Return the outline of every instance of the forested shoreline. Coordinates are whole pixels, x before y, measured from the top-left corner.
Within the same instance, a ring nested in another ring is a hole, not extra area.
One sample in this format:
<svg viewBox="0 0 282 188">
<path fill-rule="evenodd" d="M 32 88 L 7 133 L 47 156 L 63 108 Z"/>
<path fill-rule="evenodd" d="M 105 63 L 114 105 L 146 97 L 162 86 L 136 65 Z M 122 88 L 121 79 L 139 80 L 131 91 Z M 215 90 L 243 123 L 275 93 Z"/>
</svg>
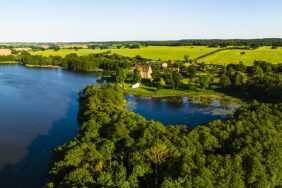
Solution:
<svg viewBox="0 0 282 188">
<path fill-rule="evenodd" d="M 218 91 L 224 94 L 230 95 L 238 94 L 249 99 L 255 99 L 266 102 L 282 101 L 282 64 L 273 64 L 262 61 L 255 61 L 253 66 L 247 66 L 241 63 L 237 64 L 230 63 L 226 66 L 220 65 L 211 65 L 194 61 L 185 56 L 183 61 L 178 61 L 171 63 L 170 61 L 166 62 L 170 68 L 165 70 L 159 65 L 150 60 L 137 56 L 132 58 L 110 53 L 110 52 L 91 54 L 87 56 L 79 56 L 75 54 L 70 54 L 65 57 L 55 56 L 46 57 L 39 55 L 31 55 L 27 52 L 23 52 L 19 55 L 15 56 L 0 56 L 0 61 L 18 61 L 23 64 L 30 67 L 63 67 L 64 69 L 76 71 L 99 71 L 101 77 L 106 79 L 110 82 L 115 82 L 123 85 L 124 83 L 133 84 L 138 82 L 155 90 L 168 89 L 176 91 L 190 91 L 203 92 L 207 89 L 213 91 Z M 145 65 L 152 62 L 152 79 L 142 79 L 139 72 L 134 71 L 136 65 Z M 188 62 L 189 66 L 185 66 Z"/>
<path fill-rule="evenodd" d="M 242 108 L 226 121 L 217 120 L 206 125 L 199 126 L 191 130 L 184 126 L 165 126 L 158 122 L 146 120 L 139 115 L 125 110 L 122 89 L 114 85 L 105 85 L 100 88 L 96 86 L 88 86 L 80 94 L 80 105 L 78 118 L 81 130 L 73 141 L 57 148 L 54 155 L 50 172 L 51 178 L 45 187 L 182 187 L 277 187 L 282 186 L 281 172 L 282 173 L 281 133 L 282 104 L 270 104 L 254 102 Z"/>
</svg>

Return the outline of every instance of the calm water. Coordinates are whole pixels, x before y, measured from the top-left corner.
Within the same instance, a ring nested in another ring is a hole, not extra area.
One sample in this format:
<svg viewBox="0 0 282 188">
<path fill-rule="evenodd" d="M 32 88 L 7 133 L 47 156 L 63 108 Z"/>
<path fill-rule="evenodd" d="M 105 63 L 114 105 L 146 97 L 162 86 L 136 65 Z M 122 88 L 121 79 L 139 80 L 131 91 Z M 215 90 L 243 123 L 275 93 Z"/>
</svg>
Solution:
<svg viewBox="0 0 282 188">
<path fill-rule="evenodd" d="M 0 187 L 10 187 L 14 188 L 21 187 L 39 187 L 41 182 L 46 178 L 45 174 L 51 154 L 55 147 L 68 141 L 74 137 L 78 129 L 76 118 L 78 109 L 77 92 L 88 84 L 97 84 L 95 74 L 90 74 L 66 71 L 61 69 L 33 69 L 18 65 L 0 65 L 0 167 Z M 168 100 L 140 98 L 129 95 L 125 97 L 129 102 L 128 109 L 137 112 L 149 119 L 153 119 L 161 121 L 165 124 L 186 124 L 192 127 L 219 118 L 225 118 L 226 116 L 213 114 L 214 110 L 221 108 L 217 106 L 207 107 L 200 105 L 190 104 L 187 98 L 184 98 L 182 103 L 172 102 Z"/>
</svg>

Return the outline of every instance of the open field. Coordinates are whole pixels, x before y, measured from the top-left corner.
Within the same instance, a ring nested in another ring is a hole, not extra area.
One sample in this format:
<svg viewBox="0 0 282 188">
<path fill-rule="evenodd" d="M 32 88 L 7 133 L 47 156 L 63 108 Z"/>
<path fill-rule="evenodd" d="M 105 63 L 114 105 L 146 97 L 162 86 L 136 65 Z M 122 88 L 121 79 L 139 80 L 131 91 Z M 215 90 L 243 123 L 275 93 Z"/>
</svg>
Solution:
<svg viewBox="0 0 282 188">
<path fill-rule="evenodd" d="M 177 90 L 162 88 L 163 89 L 158 89 L 152 86 L 147 86 L 143 84 L 141 84 L 139 88 L 132 89 L 134 88 L 130 87 L 132 86 L 132 84 L 126 83 L 124 85 L 125 92 L 138 96 L 155 97 L 157 98 L 160 97 L 182 96 L 197 97 L 208 97 L 226 99 L 227 101 L 227 99 L 231 101 L 241 101 L 237 99 L 223 94 L 212 90 L 201 90 L 197 91 L 187 90 Z"/>
<path fill-rule="evenodd" d="M 119 49 L 110 49 L 111 52 L 114 53 L 125 56 L 133 57 L 137 55 L 139 55 L 145 58 L 153 59 L 156 60 L 160 59 L 165 61 L 166 60 L 183 60 L 185 55 L 187 55 L 191 58 L 193 59 L 211 52 L 219 48 L 211 48 L 203 46 L 179 46 L 175 47 L 161 46 L 150 46 L 148 47 L 143 47 L 139 49 L 129 49 L 125 48 Z M 93 53 L 99 53 L 104 52 L 109 50 L 107 49 L 103 50 L 97 49 L 81 49 L 77 50 L 69 49 L 61 49 L 63 50 L 56 51 L 50 50 L 31 52 L 31 54 L 36 55 L 41 55 L 48 56 L 53 55 L 66 56 L 66 55 L 71 53 L 75 53 L 79 55 L 87 55 Z"/>
<path fill-rule="evenodd" d="M 11 54 L 11 50 L 9 49 L 0 49 L 0 55 L 10 55 Z"/>
<path fill-rule="evenodd" d="M 252 65 L 254 61 L 254 60 L 258 60 L 265 61 L 276 64 L 278 63 L 282 63 L 282 47 L 275 49 L 271 49 L 271 47 L 265 46 L 266 47 L 261 47 L 257 49 L 253 50 L 224 50 L 198 60 L 198 62 L 203 62 L 215 64 L 222 64 L 239 63 L 241 60 L 244 64 L 248 65 Z M 242 52 L 245 52 L 245 55 L 241 55 Z"/>
<path fill-rule="evenodd" d="M 198 60 L 198 62 L 202 62 L 214 64 L 223 64 L 238 63 L 242 62 L 247 65 L 253 65 L 254 60 L 258 60 L 265 61 L 276 64 L 277 63 L 282 63 L 282 46 L 276 49 L 272 49 L 268 46 L 264 46 L 254 50 L 236 49 L 228 49 L 217 52 L 207 56 Z M 119 49 L 110 49 L 110 52 L 125 56 L 132 57 L 139 55 L 145 58 L 156 60 L 160 59 L 164 61 L 169 60 L 183 60 L 185 55 L 188 55 L 190 59 L 194 59 L 201 56 L 209 53 L 219 49 L 220 48 L 211 48 L 203 46 L 179 46 L 175 47 L 161 46 L 151 46 L 147 47 L 143 47 L 139 49 L 129 49 L 125 48 Z M 79 55 L 87 55 L 93 53 L 99 53 L 108 51 L 108 49 L 103 50 L 97 49 L 81 49 L 77 50 L 71 49 L 62 49 L 58 51 L 49 50 L 32 52 L 31 50 L 30 53 L 34 55 L 43 55 L 45 56 L 58 55 L 63 57 L 71 53 L 75 53 Z M 245 52 L 245 55 L 240 53 Z"/>
</svg>

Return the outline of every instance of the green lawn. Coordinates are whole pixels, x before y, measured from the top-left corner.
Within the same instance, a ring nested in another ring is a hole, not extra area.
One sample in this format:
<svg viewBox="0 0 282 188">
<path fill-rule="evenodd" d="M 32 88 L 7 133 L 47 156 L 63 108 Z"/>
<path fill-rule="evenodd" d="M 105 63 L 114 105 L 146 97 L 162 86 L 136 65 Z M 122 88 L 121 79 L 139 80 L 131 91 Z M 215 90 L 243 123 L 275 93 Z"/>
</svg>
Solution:
<svg viewBox="0 0 282 188">
<path fill-rule="evenodd" d="M 166 60 L 182 60 L 184 59 L 184 55 L 188 55 L 189 57 L 193 59 L 218 49 L 219 48 L 211 48 L 203 46 L 179 46 L 175 47 L 161 46 L 150 46 L 148 47 L 143 47 L 139 49 L 129 49 L 125 48 L 119 49 L 110 49 L 112 53 L 114 53 L 125 56 L 132 57 L 139 55 L 145 58 L 153 59 L 156 60 L 160 59 L 165 61 Z M 58 55 L 63 57 L 71 53 L 75 53 L 79 55 L 87 55 L 93 53 L 99 53 L 107 51 L 108 50 L 92 49 L 81 49 L 77 50 L 69 49 L 61 49 L 63 50 L 56 51 L 50 50 L 31 52 L 30 53 L 34 55 L 42 55 L 47 56 L 54 55 Z"/>
<path fill-rule="evenodd" d="M 132 84 L 130 84 L 126 83 L 124 86 L 125 92 L 128 93 L 138 96 L 158 97 L 162 97 L 179 96 L 199 97 L 208 97 L 224 99 L 232 101 L 238 101 L 240 100 L 225 95 L 221 93 L 216 92 L 212 90 L 201 90 L 197 91 L 187 90 L 182 90 L 164 89 L 166 88 L 160 89 L 155 89 L 157 88 L 151 86 L 147 86 L 143 84 L 138 88 L 133 89 L 132 87 L 131 89 Z"/>
<path fill-rule="evenodd" d="M 252 65 L 254 61 L 254 60 L 258 60 L 265 61 L 276 64 L 278 63 L 282 63 L 282 47 L 281 47 L 277 49 L 271 49 L 271 47 L 265 46 L 266 47 L 261 47 L 257 49 L 253 50 L 224 50 L 198 60 L 200 62 L 210 63 L 215 64 L 223 64 L 225 65 L 231 63 L 239 63 L 241 60 L 244 64 L 248 65 Z M 247 54 L 242 55 L 241 56 L 241 52 L 245 52 Z"/>
</svg>

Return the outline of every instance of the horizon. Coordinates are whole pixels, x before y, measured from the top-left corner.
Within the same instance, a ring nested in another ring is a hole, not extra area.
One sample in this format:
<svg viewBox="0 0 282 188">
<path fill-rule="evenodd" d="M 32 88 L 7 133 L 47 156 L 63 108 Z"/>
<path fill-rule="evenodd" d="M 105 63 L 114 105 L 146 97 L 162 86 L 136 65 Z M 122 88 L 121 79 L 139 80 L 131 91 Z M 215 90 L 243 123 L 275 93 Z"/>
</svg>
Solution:
<svg viewBox="0 0 282 188">
<path fill-rule="evenodd" d="M 157 41 L 205 39 L 220 39 L 224 40 L 231 39 L 252 39 L 275 38 L 282 38 L 282 11 L 281 13 L 282 2 L 277 0 L 271 0 L 267 1 L 259 0 L 238 0 L 231 2 L 220 0 L 213 2 L 206 0 L 192 0 L 188 1 L 182 0 L 157 0 L 153 1 L 145 0 L 141 2 L 121 0 L 117 1 L 112 0 L 108 0 L 101 2 L 97 0 L 67 1 L 43 0 L 39 2 L 34 0 L 26 0 L 23 2 L 19 0 L 12 0 L 8 2 L 2 2 L 0 15 L 6 20 L 1 24 L 0 43 L 49 43 L 60 42 L 64 43 L 87 42 L 130 41 Z"/>
<path fill-rule="evenodd" d="M 178 41 L 185 41 L 208 40 L 223 40 L 221 41 L 227 40 L 225 41 L 232 40 L 262 40 L 275 39 L 282 40 L 282 36 L 281 38 L 276 38 L 271 37 L 267 38 L 228 38 L 224 39 L 216 38 L 206 38 L 188 39 L 178 39 L 156 40 L 118 40 L 112 41 L 108 40 L 102 41 L 51 41 L 53 42 L 47 41 L 36 41 L 24 42 L 26 41 L 20 42 L 16 42 L 18 41 L 12 42 L 0 42 L 0 44 L 39 44 L 58 43 L 68 43 L 72 44 L 79 43 L 111 43 L 134 42 L 155 42 Z"/>
</svg>

